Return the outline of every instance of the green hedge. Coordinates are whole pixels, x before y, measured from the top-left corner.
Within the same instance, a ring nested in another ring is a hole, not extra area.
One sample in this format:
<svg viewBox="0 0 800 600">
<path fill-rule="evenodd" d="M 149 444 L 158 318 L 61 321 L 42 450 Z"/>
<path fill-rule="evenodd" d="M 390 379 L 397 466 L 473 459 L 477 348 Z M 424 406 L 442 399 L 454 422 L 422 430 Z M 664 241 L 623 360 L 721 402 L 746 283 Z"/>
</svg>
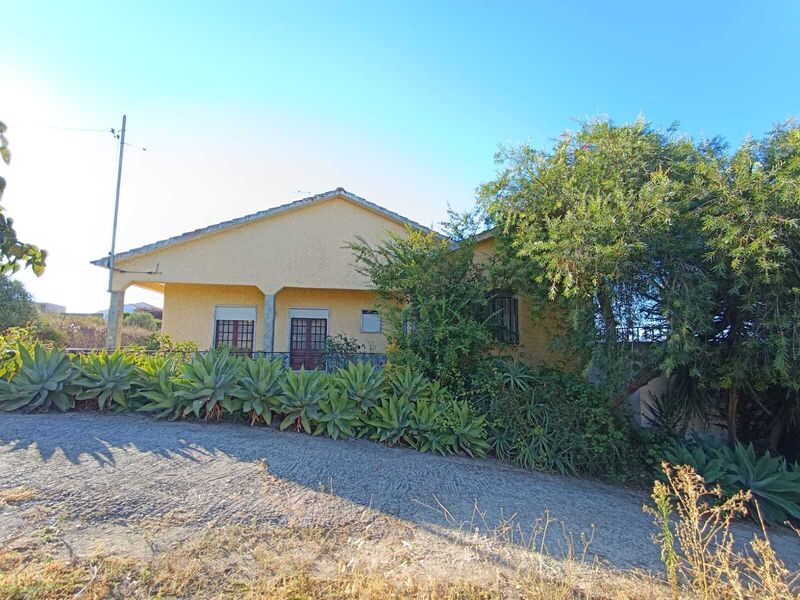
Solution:
<svg viewBox="0 0 800 600">
<path fill-rule="evenodd" d="M 408 369 L 390 367 L 383 371 L 367 363 L 352 363 L 332 373 L 286 369 L 282 360 L 236 356 L 226 350 L 193 353 L 187 360 L 182 352 L 152 355 L 141 352 L 99 352 L 69 356 L 62 350 L 27 341 L 5 347 L 4 378 L 0 379 L 0 411 L 71 410 L 78 402 L 102 410 L 149 413 L 157 418 L 214 420 L 226 418 L 270 425 L 275 417 L 281 430 L 293 427 L 311 434 L 339 438 L 364 437 L 392 445 L 403 443 L 421 450 L 444 454 L 463 453 L 473 456 L 484 456 L 489 448 L 484 420 L 466 401 L 457 401 L 442 388 Z"/>
<path fill-rule="evenodd" d="M 469 400 L 455 398 L 448 390 L 407 367 L 388 366 L 382 371 L 367 363 L 352 363 L 332 373 L 286 369 L 281 359 L 253 358 L 230 355 L 226 350 L 187 354 L 181 351 L 150 355 L 144 351 L 100 352 L 72 356 L 26 339 L 18 339 L 7 345 L 2 366 L 6 374 L 0 381 L 0 410 L 43 411 L 55 408 L 68 411 L 77 403 L 107 411 L 151 413 L 155 418 L 216 420 L 224 418 L 299 430 L 336 439 L 362 437 L 391 445 L 404 444 L 423 452 L 484 456 L 491 451 L 497 458 L 528 468 L 570 474 L 583 473 L 622 478 L 634 472 L 629 423 L 611 407 L 608 397 L 593 386 L 573 376 L 549 370 L 533 370 L 521 364 L 500 360 L 484 379 L 483 400 L 473 394 Z"/>
</svg>

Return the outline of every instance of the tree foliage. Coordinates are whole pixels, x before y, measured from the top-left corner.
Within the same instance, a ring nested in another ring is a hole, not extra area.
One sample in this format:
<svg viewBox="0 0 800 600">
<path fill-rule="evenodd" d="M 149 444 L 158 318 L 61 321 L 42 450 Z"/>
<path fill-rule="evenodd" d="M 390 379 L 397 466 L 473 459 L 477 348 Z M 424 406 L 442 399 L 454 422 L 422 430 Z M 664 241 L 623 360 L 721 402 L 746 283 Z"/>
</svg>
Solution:
<svg viewBox="0 0 800 600">
<path fill-rule="evenodd" d="M 452 238 L 410 229 L 403 235 L 393 235 L 375 248 L 361 238 L 350 245 L 355 257 L 357 269 L 371 281 L 380 298 L 380 310 L 388 343 L 387 352 L 392 363 L 409 367 L 437 380 L 457 393 L 463 390 L 497 342 L 486 320 L 481 317 L 481 307 L 485 307 L 492 287 L 491 279 L 485 267 L 476 263 L 474 245 L 464 222 L 453 221 L 451 228 Z"/>
<path fill-rule="evenodd" d="M 800 382 L 798 333 L 800 280 L 800 129 L 791 123 L 780 126 L 762 140 L 748 140 L 732 155 L 719 139 L 699 142 L 677 134 L 675 127 L 658 131 L 642 120 L 621 126 L 605 119 L 584 123 L 577 132 L 566 132 L 547 152 L 523 146 L 500 151 L 498 178 L 482 186 L 479 200 L 491 224 L 496 225 L 502 251 L 523 285 L 538 303 L 558 302 L 567 309 L 571 326 L 566 337 L 582 354 L 586 366 L 602 372 L 608 384 L 623 391 L 637 370 L 652 375 L 652 369 L 691 378 L 694 384 L 683 388 L 712 392 L 697 397 L 718 398 L 727 410 L 731 439 L 736 437 L 742 397 L 759 405 L 776 427 L 799 417 L 797 392 Z"/>
<path fill-rule="evenodd" d="M 13 327 L 24 327 L 30 323 L 38 320 L 39 312 L 30 294 L 21 282 L 13 280 L 0 274 L 0 331 Z"/>
<path fill-rule="evenodd" d="M 136 311 L 136 312 L 125 314 L 123 319 L 124 325 L 131 327 L 136 327 L 153 331 L 158 331 L 162 323 L 150 313 L 142 311 Z"/>
<path fill-rule="evenodd" d="M 45 267 L 46 251 L 40 250 L 37 246 L 18 240 L 14 225 L 14 221 L 4 213 L 2 206 L 0 206 L 0 274 L 8 274 L 18 271 L 22 266 L 30 267 L 37 276 L 42 274 Z M 0 157 L 7 166 L 10 162 L 11 155 L 5 133 L 8 127 L 0 120 Z M 6 180 L 0 175 L 0 201 L 6 186 Z"/>
</svg>

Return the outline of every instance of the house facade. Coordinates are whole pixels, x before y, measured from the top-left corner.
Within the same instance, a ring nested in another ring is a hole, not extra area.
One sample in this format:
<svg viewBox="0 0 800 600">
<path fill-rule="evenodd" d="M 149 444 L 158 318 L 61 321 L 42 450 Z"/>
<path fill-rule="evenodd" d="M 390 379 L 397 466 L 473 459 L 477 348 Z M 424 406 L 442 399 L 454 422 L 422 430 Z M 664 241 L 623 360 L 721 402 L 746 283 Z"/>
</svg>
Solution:
<svg viewBox="0 0 800 600">
<path fill-rule="evenodd" d="M 225 345 L 250 352 L 287 353 L 291 366 L 311 368 L 324 350 L 326 337 L 338 335 L 357 340 L 369 353 L 385 353 L 386 341 L 376 309 L 378 299 L 368 280 L 356 271 L 348 244 L 358 237 L 376 246 L 391 233 L 407 236 L 408 228 L 430 231 L 425 227 L 340 188 L 325 193 L 198 230 L 115 255 L 108 320 L 108 348 L 118 347 L 120 341 L 125 292 L 132 285 L 162 293 L 164 300 L 162 332 L 177 340 L 193 340 L 202 350 Z M 497 307 L 521 359 L 531 362 L 548 361 L 547 344 L 552 333 L 546 322 L 530 321 L 527 301 L 523 298 L 504 298 Z M 494 240 L 489 235 L 478 241 L 478 253 L 491 254 Z M 108 268 L 110 260 L 103 257 L 92 264 Z"/>
</svg>

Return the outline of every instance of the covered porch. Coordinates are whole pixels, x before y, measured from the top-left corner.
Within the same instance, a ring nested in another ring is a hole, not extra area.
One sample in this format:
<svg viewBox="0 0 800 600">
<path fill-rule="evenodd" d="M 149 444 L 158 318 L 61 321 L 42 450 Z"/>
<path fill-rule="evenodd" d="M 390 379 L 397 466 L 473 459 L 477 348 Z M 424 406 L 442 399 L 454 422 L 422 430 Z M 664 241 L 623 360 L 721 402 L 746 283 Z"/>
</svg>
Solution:
<svg viewBox="0 0 800 600">
<path fill-rule="evenodd" d="M 258 286 L 178 283 L 132 282 L 131 284 L 163 294 L 163 311 L 162 332 L 176 341 L 194 341 L 200 350 L 224 347 L 246 354 L 283 357 L 292 368 L 318 368 L 322 362 L 336 360 L 330 355 L 349 354 L 380 364 L 387 348 L 381 322 L 376 310 L 377 295 L 371 290 L 285 287 L 271 293 L 265 293 Z M 112 293 L 108 322 L 108 348 L 119 346 L 125 293 L 124 289 Z"/>
</svg>

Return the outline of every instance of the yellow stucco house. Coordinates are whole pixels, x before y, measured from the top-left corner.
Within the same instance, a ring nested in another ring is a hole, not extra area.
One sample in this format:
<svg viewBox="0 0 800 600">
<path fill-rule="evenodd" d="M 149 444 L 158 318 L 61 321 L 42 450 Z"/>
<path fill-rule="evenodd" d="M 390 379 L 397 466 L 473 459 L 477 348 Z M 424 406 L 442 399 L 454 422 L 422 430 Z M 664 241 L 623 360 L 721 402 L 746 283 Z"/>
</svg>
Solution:
<svg viewBox="0 0 800 600">
<path fill-rule="evenodd" d="M 405 235 L 409 228 L 430 231 L 425 227 L 342 189 L 337 189 L 114 255 L 107 344 L 111 348 L 119 346 L 125 290 L 132 285 L 163 293 L 164 303 L 162 331 L 176 340 L 193 340 L 202 349 L 225 345 L 251 352 L 286 354 L 292 367 L 313 367 L 324 347 L 326 337 L 338 334 L 357 339 L 370 353 L 384 353 L 386 342 L 376 308 L 377 298 L 368 281 L 354 269 L 352 252 L 345 245 L 358 237 L 377 245 L 391 232 Z M 528 307 L 525 299 L 505 298 L 497 307 L 521 358 L 530 362 L 546 359 L 547 327 L 527 319 Z M 494 241 L 490 234 L 480 237 L 478 252 L 490 254 Z M 94 265 L 109 268 L 109 257 L 93 261 Z"/>
</svg>

